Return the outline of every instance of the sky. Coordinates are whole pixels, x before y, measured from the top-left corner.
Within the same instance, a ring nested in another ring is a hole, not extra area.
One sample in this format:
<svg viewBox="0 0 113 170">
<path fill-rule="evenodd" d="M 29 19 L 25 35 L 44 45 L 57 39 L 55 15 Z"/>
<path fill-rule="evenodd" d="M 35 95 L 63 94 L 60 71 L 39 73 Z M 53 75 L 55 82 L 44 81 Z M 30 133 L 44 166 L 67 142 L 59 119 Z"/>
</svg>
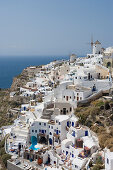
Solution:
<svg viewBox="0 0 113 170">
<path fill-rule="evenodd" d="M 55 55 L 53 56 L 69 55 L 72 53 L 79 55 L 85 55 L 91 51 L 90 43 L 92 35 L 95 42 L 97 39 L 101 42 L 103 47 L 113 46 L 113 0 L 0 0 L 0 56 L 44 56 Z"/>
</svg>

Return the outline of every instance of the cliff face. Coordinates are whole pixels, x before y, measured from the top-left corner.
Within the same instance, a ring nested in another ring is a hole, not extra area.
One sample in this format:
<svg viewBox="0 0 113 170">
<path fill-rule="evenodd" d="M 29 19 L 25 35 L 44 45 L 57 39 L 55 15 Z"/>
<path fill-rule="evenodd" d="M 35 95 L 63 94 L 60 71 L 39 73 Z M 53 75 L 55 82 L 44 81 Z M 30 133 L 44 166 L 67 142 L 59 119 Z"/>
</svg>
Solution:
<svg viewBox="0 0 113 170">
<path fill-rule="evenodd" d="M 19 89 L 19 87 L 21 87 L 25 85 L 29 79 L 29 73 L 27 69 L 24 69 L 21 74 L 15 77 L 14 76 L 13 82 L 11 86 L 10 91 L 18 91 Z"/>
<path fill-rule="evenodd" d="M 33 67 L 28 67 L 23 70 L 21 74 L 15 77 L 14 76 L 13 82 L 11 86 L 10 91 L 18 91 L 19 89 L 19 87 L 21 87 L 25 85 L 29 80 L 29 78 L 34 78 L 36 73 L 38 73 L 42 68 L 42 66 L 31 66 Z"/>
</svg>

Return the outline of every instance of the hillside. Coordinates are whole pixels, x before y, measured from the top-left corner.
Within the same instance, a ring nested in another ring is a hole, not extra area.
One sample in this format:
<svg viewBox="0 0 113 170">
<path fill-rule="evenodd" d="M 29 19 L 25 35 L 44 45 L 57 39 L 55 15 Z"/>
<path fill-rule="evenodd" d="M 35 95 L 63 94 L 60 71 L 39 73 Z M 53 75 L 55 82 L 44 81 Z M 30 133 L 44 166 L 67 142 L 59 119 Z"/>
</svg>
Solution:
<svg viewBox="0 0 113 170">
<path fill-rule="evenodd" d="M 102 149 L 106 147 L 107 146 L 112 152 L 113 150 L 113 111 L 112 109 L 113 101 L 109 100 L 106 100 L 106 101 L 102 98 L 97 100 L 96 100 L 90 103 L 89 106 L 79 107 L 75 110 L 75 114 L 78 118 L 79 116 L 79 123 L 80 123 L 87 126 L 98 135 L 100 146 Z"/>
</svg>

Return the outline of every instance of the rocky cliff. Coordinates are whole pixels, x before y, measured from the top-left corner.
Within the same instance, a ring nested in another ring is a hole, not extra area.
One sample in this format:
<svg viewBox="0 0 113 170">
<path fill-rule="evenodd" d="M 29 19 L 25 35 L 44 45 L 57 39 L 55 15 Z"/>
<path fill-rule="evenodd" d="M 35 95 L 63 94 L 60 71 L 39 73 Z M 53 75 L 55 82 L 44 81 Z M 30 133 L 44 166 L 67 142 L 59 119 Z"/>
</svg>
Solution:
<svg viewBox="0 0 113 170">
<path fill-rule="evenodd" d="M 24 69 L 21 74 L 15 77 L 14 78 L 11 86 L 10 91 L 18 91 L 19 89 L 19 87 L 21 87 L 25 85 L 29 79 L 29 74 L 28 69 Z"/>
</svg>

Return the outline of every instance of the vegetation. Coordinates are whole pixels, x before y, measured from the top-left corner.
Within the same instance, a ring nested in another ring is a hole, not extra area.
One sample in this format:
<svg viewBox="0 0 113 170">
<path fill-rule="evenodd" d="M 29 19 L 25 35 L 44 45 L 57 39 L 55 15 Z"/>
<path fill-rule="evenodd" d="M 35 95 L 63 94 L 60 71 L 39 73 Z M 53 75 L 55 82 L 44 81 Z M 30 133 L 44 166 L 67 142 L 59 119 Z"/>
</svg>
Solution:
<svg viewBox="0 0 113 170">
<path fill-rule="evenodd" d="M 21 106 L 19 104 L 19 103 L 13 100 L 10 100 L 10 96 L 9 93 L 10 93 L 8 89 L 4 90 L 2 88 L 0 91 L 0 127 L 5 126 L 12 124 L 14 120 L 15 120 L 17 116 L 16 114 L 14 115 L 10 114 L 12 115 L 10 116 L 7 114 L 8 113 L 10 109 Z M 2 170 L 5 170 L 6 168 L 8 158 L 9 160 L 11 156 L 10 155 L 5 153 L 5 147 L 4 149 L 5 140 L 5 139 L 1 141 L 0 144 L 0 165 L 2 166 Z"/>
<path fill-rule="evenodd" d="M 10 155 L 5 153 L 5 147 L 4 149 L 5 139 L 3 139 L 0 143 L 0 163 L 3 168 L 1 169 L 4 170 L 5 170 L 7 166 L 7 160 L 11 158 L 11 156 Z"/>
<path fill-rule="evenodd" d="M 12 124 L 14 120 L 16 117 L 16 115 L 10 116 L 12 117 L 8 117 L 7 113 L 8 113 L 11 108 L 19 107 L 20 106 L 16 101 L 10 100 L 9 91 L 7 90 L 1 90 L 0 93 L 0 127 Z"/>
<path fill-rule="evenodd" d="M 97 164 L 93 166 L 92 170 L 98 170 L 103 169 L 103 165 Z"/>
<path fill-rule="evenodd" d="M 104 101 L 103 99 L 99 99 L 95 101 L 94 101 L 89 104 L 89 106 L 83 107 L 79 107 L 75 110 L 75 114 L 79 119 L 79 123 L 89 127 L 90 129 L 96 133 L 97 133 L 99 139 L 99 143 L 101 148 L 105 148 L 107 146 L 112 152 L 113 150 L 113 115 L 111 107 L 110 109 L 110 104 L 113 103 L 113 101 Z"/>
</svg>

